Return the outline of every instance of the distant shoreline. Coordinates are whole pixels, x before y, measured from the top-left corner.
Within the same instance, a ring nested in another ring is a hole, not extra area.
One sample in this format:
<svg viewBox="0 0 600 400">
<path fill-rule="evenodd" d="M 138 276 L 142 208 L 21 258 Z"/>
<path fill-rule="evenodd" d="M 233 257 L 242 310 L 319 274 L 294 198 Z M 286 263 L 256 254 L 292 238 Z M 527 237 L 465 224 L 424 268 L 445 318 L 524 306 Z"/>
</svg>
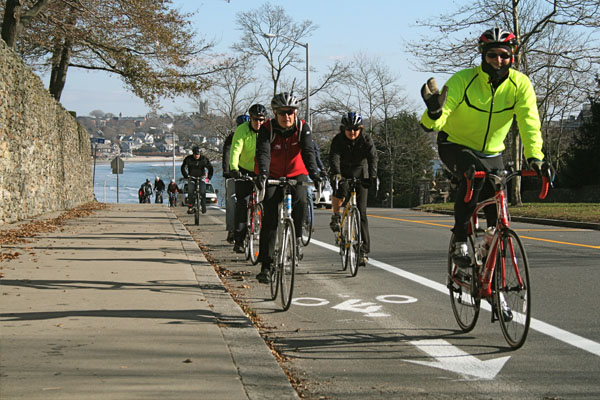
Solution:
<svg viewBox="0 0 600 400">
<path fill-rule="evenodd" d="M 172 157 L 158 156 L 136 156 L 134 157 L 128 157 L 122 158 L 125 164 L 132 162 L 172 162 L 173 158 Z M 108 159 L 100 159 L 96 158 L 96 164 L 109 164 L 113 159 L 106 160 Z M 174 161 L 181 163 L 183 160 L 184 156 L 176 156 Z M 93 157 L 92 157 L 91 161 L 94 162 Z"/>
</svg>

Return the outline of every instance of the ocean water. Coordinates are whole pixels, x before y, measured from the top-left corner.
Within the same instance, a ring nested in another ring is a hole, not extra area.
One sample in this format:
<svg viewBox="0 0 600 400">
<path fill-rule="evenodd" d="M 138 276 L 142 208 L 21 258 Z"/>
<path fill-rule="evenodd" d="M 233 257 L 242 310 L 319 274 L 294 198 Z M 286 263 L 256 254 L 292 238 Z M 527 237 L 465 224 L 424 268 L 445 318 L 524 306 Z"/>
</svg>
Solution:
<svg viewBox="0 0 600 400">
<path fill-rule="evenodd" d="M 124 163 L 123 174 L 119 174 L 118 185 L 118 191 L 119 203 L 138 203 L 138 190 L 147 178 L 154 185 L 155 177 L 160 176 L 166 186 L 172 180 L 173 168 L 172 161 L 168 161 L 128 162 L 125 158 Z M 108 203 L 117 203 L 117 175 L 112 173 L 112 169 L 110 164 L 102 163 L 103 164 L 96 163 L 95 172 L 94 193 L 97 201 Z M 224 191 L 224 185 L 220 165 L 217 168 L 217 163 L 213 162 L 215 169 L 212 183 L 214 187 L 218 192 L 219 204 L 222 204 Z M 184 183 L 181 179 L 181 161 L 176 161 L 175 166 L 178 187 L 183 188 Z M 168 195 L 163 192 L 164 204 L 168 203 Z"/>
</svg>

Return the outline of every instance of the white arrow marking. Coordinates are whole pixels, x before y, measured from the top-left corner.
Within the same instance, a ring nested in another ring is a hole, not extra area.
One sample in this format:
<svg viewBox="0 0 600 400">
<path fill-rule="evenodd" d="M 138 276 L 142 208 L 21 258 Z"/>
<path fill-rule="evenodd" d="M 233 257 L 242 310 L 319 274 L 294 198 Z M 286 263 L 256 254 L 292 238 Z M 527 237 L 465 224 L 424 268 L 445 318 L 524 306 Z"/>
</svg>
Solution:
<svg viewBox="0 0 600 400">
<path fill-rule="evenodd" d="M 386 317 L 390 314 L 379 312 L 382 308 L 382 306 L 375 303 L 369 302 L 363 302 L 359 299 L 350 299 L 332 307 L 332 308 L 340 310 L 356 312 L 363 313 L 367 316 L 372 317 Z"/>
<path fill-rule="evenodd" d="M 413 341 L 411 343 L 437 360 L 435 361 L 426 361 L 404 360 L 408 362 L 447 370 L 461 375 L 466 379 L 471 379 L 492 380 L 498 374 L 510 357 L 511 356 L 502 357 L 485 361 L 480 360 L 463 351 L 444 340 L 438 339 Z"/>
</svg>

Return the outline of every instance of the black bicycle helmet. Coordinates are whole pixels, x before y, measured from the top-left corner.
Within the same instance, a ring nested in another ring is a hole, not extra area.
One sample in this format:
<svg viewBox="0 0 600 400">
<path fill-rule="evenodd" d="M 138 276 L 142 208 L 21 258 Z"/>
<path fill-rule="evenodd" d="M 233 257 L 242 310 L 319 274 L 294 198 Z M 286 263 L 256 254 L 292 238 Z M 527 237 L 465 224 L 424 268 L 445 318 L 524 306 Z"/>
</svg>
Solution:
<svg viewBox="0 0 600 400">
<path fill-rule="evenodd" d="M 280 108 L 289 108 L 298 109 L 299 107 L 297 98 L 293 96 L 293 94 L 286 92 L 275 95 L 271 101 L 271 107 L 274 111 Z"/>
<path fill-rule="evenodd" d="M 348 112 L 342 116 L 341 123 L 344 128 L 351 127 L 361 126 L 363 121 L 361 115 L 355 112 Z"/>
<path fill-rule="evenodd" d="M 517 47 L 517 43 L 516 36 L 511 32 L 505 30 L 501 28 L 496 27 L 485 31 L 480 37 L 478 41 L 478 48 L 479 52 L 483 54 L 488 49 L 491 47 L 498 47 L 507 46 L 514 53 Z"/>
<path fill-rule="evenodd" d="M 245 114 L 241 115 L 239 115 L 236 119 L 236 125 L 238 125 L 238 126 L 245 122 L 249 121 L 250 118 L 249 115 Z"/>
<path fill-rule="evenodd" d="M 193 154 L 196 155 L 202 154 L 201 153 L 199 146 L 194 146 L 192 149 Z"/>
<path fill-rule="evenodd" d="M 265 106 L 261 104 L 253 104 L 249 109 L 249 114 L 254 117 L 267 117 L 267 110 Z"/>
</svg>

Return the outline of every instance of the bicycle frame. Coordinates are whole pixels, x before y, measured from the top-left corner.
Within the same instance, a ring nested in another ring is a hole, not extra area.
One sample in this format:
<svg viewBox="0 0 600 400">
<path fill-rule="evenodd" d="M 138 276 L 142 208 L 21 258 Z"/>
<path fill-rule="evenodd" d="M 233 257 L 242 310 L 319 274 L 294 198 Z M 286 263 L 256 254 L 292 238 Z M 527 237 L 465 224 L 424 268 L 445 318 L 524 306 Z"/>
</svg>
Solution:
<svg viewBox="0 0 600 400">
<path fill-rule="evenodd" d="M 499 246 L 497 245 L 503 231 L 509 228 L 510 222 L 505 192 L 507 184 L 511 179 L 517 176 L 536 176 L 535 172 L 528 170 L 519 171 L 506 174 L 505 170 L 498 175 L 487 173 L 484 171 L 471 171 L 467 171 L 467 192 L 464 199 L 465 203 L 471 201 L 473 192 L 472 181 L 473 178 L 489 179 L 493 184 L 495 188 L 495 192 L 494 196 L 477 203 L 470 219 L 467 232 L 469 236 L 473 235 L 477 232 L 481 231 L 478 220 L 478 215 L 486 206 L 496 205 L 497 215 L 496 231 L 489 246 L 489 252 L 486 257 L 485 264 L 476 254 L 474 257 L 476 263 L 479 288 L 478 296 L 484 298 L 490 298 L 492 295 L 492 281 L 496 264 L 497 254 Z M 546 197 L 549 185 L 549 181 L 547 177 L 543 177 L 542 188 L 539 197 L 542 199 Z M 508 241 L 509 249 L 511 257 L 514 258 L 515 254 L 512 241 Z M 524 285 L 519 271 L 515 269 L 520 286 Z M 504 265 L 501 265 L 502 278 L 504 287 Z M 500 246 L 504 246 L 503 242 Z M 502 247 L 502 251 L 506 250 Z"/>
</svg>

